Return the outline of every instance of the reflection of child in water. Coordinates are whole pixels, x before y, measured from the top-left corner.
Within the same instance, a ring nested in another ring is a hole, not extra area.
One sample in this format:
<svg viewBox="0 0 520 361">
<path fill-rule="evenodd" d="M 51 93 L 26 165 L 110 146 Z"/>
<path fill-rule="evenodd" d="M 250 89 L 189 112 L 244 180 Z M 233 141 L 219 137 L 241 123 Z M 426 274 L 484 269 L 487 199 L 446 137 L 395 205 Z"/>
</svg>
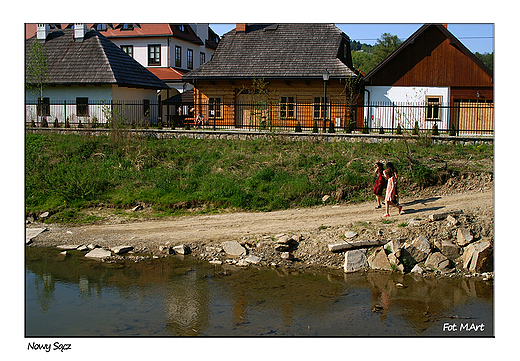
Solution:
<svg viewBox="0 0 520 361">
<path fill-rule="evenodd" d="M 400 215 L 403 207 L 398 205 L 396 190 L 397 192 L 396 178 L 391 168 L 386 168 L 384 171 L 384 176 L 387 180 L 386 197 L 385 196 L 386 208 L 386 214 L 382 217 L 389 217 L 389 204 L 397 208 Z"/>
<path fill-rule="evenodd" d="M 377 178 L 374 186 L 373 193 L 376 197 L 378 204 L 379 205 L 374 208 L 378 209 L 381 208 L 381 205 L 383 198 L 382 194 L 383 190 L 386 186 L 387 182 L 383 175 L 384 170 L 383 165 L 382 163 L 378 162 L 377 161 L 375 170 L 377 174 Z"/>
</svg>

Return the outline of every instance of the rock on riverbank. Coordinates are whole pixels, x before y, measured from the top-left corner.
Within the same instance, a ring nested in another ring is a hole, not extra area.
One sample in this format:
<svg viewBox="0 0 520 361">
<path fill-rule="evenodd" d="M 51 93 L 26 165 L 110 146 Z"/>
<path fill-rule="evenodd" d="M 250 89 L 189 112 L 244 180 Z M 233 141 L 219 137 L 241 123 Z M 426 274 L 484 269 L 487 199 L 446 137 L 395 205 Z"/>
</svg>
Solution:
<svg viewBox="0 0 520 361">
<path fill-rule="evenodd" d="M 124 242 L 100 238 L 92 240 L 70 231 L 53 233 L 52 226 L 31 238 L 32 242 L 27 247 L 74 245 L 73 249 L 82 250 L 86 253 L 97 248 L 106 250 L 99 259 L 110 262 L 124 259 L 136 261 L 179 254 L 188 255 L 218 265 L 225 263 L 241 267 L 280 267 L 306 269 L 316 267 L 343 269 L 347 272 L 371 269 L 387 272 L 410 272 L 431 275 L 447 276 L 489 273 L 493 271 L 493 210 L 488 208 L 442 213 L 421 213 L 420 218 L 414 215 L 393 217 L 389 220 L 376 220 L 331 226 L 323 226 L 313 229 L 290 233 L 250 235 L 235 240 L 219 241 L 214 240 L 186 242 L 176 242 L 144 241 L 134 237 Z M 32 224 L 35 228 L 42 225 Z"/>
</svg>

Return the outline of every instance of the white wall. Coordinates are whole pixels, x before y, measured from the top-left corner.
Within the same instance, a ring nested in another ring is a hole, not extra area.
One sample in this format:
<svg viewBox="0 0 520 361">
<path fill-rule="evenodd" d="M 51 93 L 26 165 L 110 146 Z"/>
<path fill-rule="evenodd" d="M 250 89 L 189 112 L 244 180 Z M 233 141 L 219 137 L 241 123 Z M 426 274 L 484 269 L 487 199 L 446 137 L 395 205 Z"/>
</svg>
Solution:
<svg viewBox="0 0 520 361">
<path fill-rule="evenodd" d="M 449 122 L 449 108 L 442 108 L 441 113 L 441 121 L 425 121 L 426 116 L 425 109 L 426 96 L 438 96 L 442 97 L 442 106 L 448 106 L 450 98 L 450 89 L 447 87 L 402 87 L 380 86 L 367 86 L 365 94 L 365 110 L 364 117 L 368 122 L 369 127 L 376 128 L 382 126 L 385 128 L 396 128 L 398 123 L 403 127 L 412 129 L 416 121 L 419 122 L 420 128 L 430 129 L 436 122 L 439 129 L 447 129 Z"/>
<path fill-rule="evenodd" d="M 88 122 L 95 116 L 100 124 L 106 122 L 105 111 L 112 100 L 118 103 L 127 103 L 125 115 L 129 119 L 137 117 L 142 118 L 142 105 L 131 105 L 133 103 L 137 103 L 142 104 L 143 99 L 148 99 L 152 105 L 157 103 L 157 91 L 152 89 L 142 89 L 121 87 L 109 84 L 109 85 L 96 86 L 92 85 L 82 86 L 75 85 L 71 86 L 53 86 L 47 87 L 44 91 L 44 97 L 49 98 L 50 104 L 50 116 L 47 116 L 47 120 L 50 126 L 57 117 L 61 127 L 67 118 L 75 124 L 80 118 L 82 122 Z M 90 103 L 100 103 L 89 105 L 88 117 L 78 117 L 76 113 L 76 97 L 87 97 Z M 36 123 L 37 105 L 26 105 L 26 122 L 34 120 Z M 30 91 L 26 89 L 26 102 L 31 104 L 37 104 L 37 97 Z M 157 118 L 157 107 L 151 106 L 150 120 L 155 122 Z"/>
</svg>

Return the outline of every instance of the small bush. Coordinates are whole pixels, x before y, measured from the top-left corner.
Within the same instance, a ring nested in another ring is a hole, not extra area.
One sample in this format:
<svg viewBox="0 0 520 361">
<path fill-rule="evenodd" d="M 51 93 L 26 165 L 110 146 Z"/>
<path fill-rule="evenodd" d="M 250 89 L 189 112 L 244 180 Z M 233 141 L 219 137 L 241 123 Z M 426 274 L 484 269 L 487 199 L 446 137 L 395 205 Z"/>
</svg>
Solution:
<svg viewBox="0 0 520 361">
<path fill-rule="evenodd" d="M 315 119 L 314 122 L 312 131 L 313 133 L 317 133 L 319 132 L 317 122 Z"/>
<path fill-rule="evenodd" d="M 46 127 L 44 128 L 48 127 L 48 123 L 46 117 L 42 117 L 41 126 L 42 127 Z"/>
<path fill-rule="evenodd" d="M 329 121 L 328 133 L 335 133 L 335 130 L 334 121 L 332 120 Z"/>
<path fill-rule="evenodd" d="M 296 125 L 295 130 L 295 132 L 302 132 L 302 128 L 300 123 L 299 121 Z"/>
<path fill-rule="evenodd" d="M 414 127 L 412 131 L 412 135 L 419 135 L 419 125 L 417 121 L 416 120 Z"/>
<path fill-rule="evenodd" d="M 456 125 L 452 124 L 449 132 L 449 136 L 456 136 L 456 131 L 455 126 Z"/>
<path fill-rule="evenodd" d="M 396 130 L 396 134 L 398 135 L 402 135 L 402 128 L 400 124 L 398 124 Z"/>
<path fill-rule="evenodd" d="M 439 135 L 439 131 L 438 128 L 437 123 L 434 123 L 433 127 L 432 125 L 432 135 L 436 136 Z"/>
<path fill-rule="evenodd" d="M 380 125 L 379 134 L 384 134 L 385 132 L 384 133 L 384 128 L 381 126 Z"/>
<path fill-rule="evenodd" d="M 94 116 L 91 121 L 91 128 L 97 128 L 98 124 L 98 120 L 96 116 Z"/>
<path fill-rule="evenodd" d="M 362 131 L 363 134 L 369 134 L 368 122 L 369 121 L 365 120 Z"/>
<path fill-rule="evenodd" d="M 57 117 L 55 117 L 54 122 L 54 128 L 58 128 L 59 127 L 59 123 Z"/>
</svg>

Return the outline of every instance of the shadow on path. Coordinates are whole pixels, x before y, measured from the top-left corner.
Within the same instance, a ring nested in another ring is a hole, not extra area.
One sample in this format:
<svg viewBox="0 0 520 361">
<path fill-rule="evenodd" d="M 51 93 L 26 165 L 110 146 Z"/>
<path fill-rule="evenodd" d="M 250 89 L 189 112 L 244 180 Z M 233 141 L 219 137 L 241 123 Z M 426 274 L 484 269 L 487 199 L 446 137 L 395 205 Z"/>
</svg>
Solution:
<svg viewBox="0 0 520 361">
<path fill-rule="evenodd" d="M 403 205 L 403 209 L 402 213 L 403 215 L 407 215 L 417 213 L 432 211 L 435 211 L 446 207 L 444 206 L 434 207 L 417 209 L 413 208 L 405 208 Z"/>
</svg>

